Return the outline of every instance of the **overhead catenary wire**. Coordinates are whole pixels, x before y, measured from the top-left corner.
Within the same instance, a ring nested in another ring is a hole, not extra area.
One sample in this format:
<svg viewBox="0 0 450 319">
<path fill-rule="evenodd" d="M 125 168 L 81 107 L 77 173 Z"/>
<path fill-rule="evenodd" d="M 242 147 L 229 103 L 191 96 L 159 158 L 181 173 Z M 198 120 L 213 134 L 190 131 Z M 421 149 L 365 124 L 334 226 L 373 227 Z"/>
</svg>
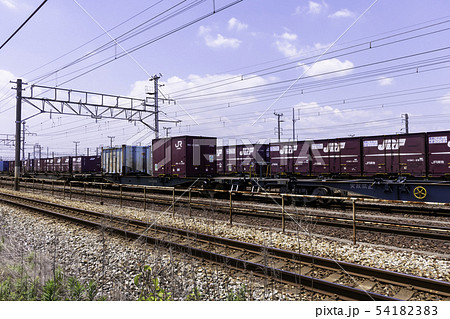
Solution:
<svg viewBox="0 0 450 319">
<path fill-rule="evenodd" d="M 48 0 L 44 0 L 33 12 L 19 27 L 0 47 L 0 50 L 18 33 L 29 21 L 43 6 L 47 1 Z"/>
</svg>

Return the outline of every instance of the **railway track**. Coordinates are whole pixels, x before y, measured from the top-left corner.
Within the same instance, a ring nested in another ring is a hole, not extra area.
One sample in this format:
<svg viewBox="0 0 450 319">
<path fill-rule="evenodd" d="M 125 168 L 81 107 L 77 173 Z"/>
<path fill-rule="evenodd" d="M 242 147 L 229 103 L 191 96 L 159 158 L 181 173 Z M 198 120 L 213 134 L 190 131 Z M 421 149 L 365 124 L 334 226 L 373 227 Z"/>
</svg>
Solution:
<svg viewBox="0 0 450 319">
<path fill-rule="evenodd" d="M 198 258 L 257 275 L 270 278 L 275 281 L 286 284 L 296 286 L 327 295 L 334 299 L 347 300 L 428 300 L 445 299 L 450 300 L 450 283 L 358 265 L 259 245 L 145 222 L 137 220 L 55 204 L 8 194 L 0 193 L 0 200 L 7 204 L 34 211 L 91 227 L 104 229 L 109 232 L 131 239 L 137 239 L 150 244 L 156 244 L 171 248 Z"/>
<path fill-rule="evenodd" d="M 450 241 L 450 228 L 430 225 L 393 222 L 384 221 L 375 219 L 361 218 L 354 219 L 345 217 L 322 214 L 311 214 L 303 212 L 290 212 L 289 209 L 281 209 L 281 206 L 275 208 L 270 206 L 258 207 L 240 202 L 233 202 L 232 215 L 239 215 L 280 220 L 283 224 L 283 230 L 285 221 L 290 217 L 296 220 L 301 218 L 303 222 L 332 227 L 351 229 L 355 227 L 359 230 L 372 232 L 398 235 L 437 240 Z M 175 201 L 175 192 L 173 195 L 151 194 L 146 194 L 144 198 L 142 193 L 127 192 L 99 189 L 90 189 L 75 187 L 71 187 L 69 195 L 70 199 L 74 195 L 80 196 L 85 198 L 90 197 L 98 198 L 100 203 L 107 199 L 120 201 L 121 206 L 124 202 L 139 203 L 145 207 L 147 203 L 159 204 L 169 206 L 180 206 L 184 205 L 189 206 L 189 209 L 200 209 L 211 208 L 211 200 L 198 197 L 192 199 L 187 197 L 177 196 Z M 222 200 L 215 199 L 214 207 L 214 211 L 230 214 L 230 209 L 229 202 Z M 38 189 L 42 191 L 46 190 L 53 193 L 63 193 L 64 195 L 70 190 L 66 187 L 60 187 L 52 185 L 46 185 L 51 187 L 47 188 L 42 185 Z M 374 208 L 372 204 L 366 204 L 362 203 L 364 210 L 366 206 Z M 24 185 L 27 188 L 32 186 Z"/>
</svg>

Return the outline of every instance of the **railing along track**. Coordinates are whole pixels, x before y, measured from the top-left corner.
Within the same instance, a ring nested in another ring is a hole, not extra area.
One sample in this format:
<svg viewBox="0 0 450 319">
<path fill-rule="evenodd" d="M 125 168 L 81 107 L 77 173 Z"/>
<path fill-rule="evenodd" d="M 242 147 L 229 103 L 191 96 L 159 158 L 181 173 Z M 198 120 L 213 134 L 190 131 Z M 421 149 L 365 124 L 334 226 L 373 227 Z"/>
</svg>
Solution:
<svg viewBox="0 0 450 319">
<path fill-rule="evenodd" d="M 450 298 L 450 283 L 343 262 L 338 262 L 333 260 L 255 244 L 159 225 L 146 223 L 142 221 L 70 207 L 2 193 L 0 201 L 26 209 L 30 209 L 92 227 L 100 228 L 131 239 L 138 239 L 148 243 L 169 246 L 181 252 L 188 253 L 192 256 L 235 268 L 251 272 L 256 275 L 271 277 L 277 281 L 303 287 L 310 290 L 347 300 L 399 300 L 398 296 L 386 296 L 365 290 L 339 284 L 330 279 L 326 280 L 312 277 L 301 273 L 307 268 L 319 268 L 325 271 L 339 272 L 365 279 L 363 286 L 373 286 L 377 283 L 398 285 L 403 292 L 399 296 L 412 296 L 417 291 L 429 293 L 445 298 Z M 301 271 L 292 271 L 255 262 L 255 254 L 259 254 L 259 259 L 278 259 L 278 263 L 295 264 L 294 268 Z M 173 236 L 182 236 L 184 241 L 193 242 L 190 246 L 165 239 L 168 235 Z M 213 244 L 219 245 L 221 252 L 217 253 L 206 249 Z M 232 250 L 232 253 L 225 254 L 222 252 Z M 325 278 L 332 278 L 332 274 Z M 149 236 L 150 231 L 155 233 Z M 244 255 L 247 259 L 241 259 Z M 167 234 L 161 236 L 162 232 Z"/>
</svg>

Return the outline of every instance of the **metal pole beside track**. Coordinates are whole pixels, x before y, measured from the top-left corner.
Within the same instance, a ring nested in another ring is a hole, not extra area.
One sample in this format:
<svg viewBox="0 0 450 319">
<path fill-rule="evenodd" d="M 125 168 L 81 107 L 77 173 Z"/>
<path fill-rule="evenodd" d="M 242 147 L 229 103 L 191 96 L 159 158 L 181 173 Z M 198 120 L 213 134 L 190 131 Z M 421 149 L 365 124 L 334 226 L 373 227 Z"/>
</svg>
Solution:
<svg viewBox="0 0 450 319">
<path fill-rule="evenodd" d="M 191 200 L 191 188 L 189 188 L 189 217 L 192 217 L 192 213 Z"/>
<path fill-rule="evenodd" d="M 145 185 L 144 188 L 144 211 L 146 211 L 146 205 L 147 207 L 146 202 L 146 191 L 147 187 Z"/>
<path fill-rule="evenodd" d="M 233 213 L 232 198 L 232 191 L 230 191 L 230 207 L 229 205 L 230 209 L 229 217 L 230 221 L 230 227 L 232 224 L 232 217 Z"/>
<path fill-rule="evenodd" d="M 173 216 L 175 215 L 175 187 L 173 187 L 173 200 L 172 204 Z"/>
<path fill-rule="evenodd" d="M 356 211 L 355 200 L 352 201 L 353 218 L 353 244 L 356 245 Z"/>
<path fill-rule="evenodd" d="M 121 184 L 120 187 L 120 208 L 122 208 L 123 204 L 123 196 L 122 198 L 123 192 L 123 188 Z"/>
<path fill-rule="evenodd" d="M 20 174 L 20 169 L 21 165 L 20 156 L 21 134 L 21 125 L 22 121 L 21 117 L 22 101 L 22 79 L 17 79 L 16 84 L 16 119 L 15 124 L 16 124 L 15 147 L 15 158 L 14 181 L 14 190 L 19 192 L 20 188 L 19 182 Z"/>
<path fill-rule="evenodd" d="M 281 195 L 282 203 L 282 231 L 284 234 L 285 230 L 285 199 L 283 194 Z"/>
</svg>

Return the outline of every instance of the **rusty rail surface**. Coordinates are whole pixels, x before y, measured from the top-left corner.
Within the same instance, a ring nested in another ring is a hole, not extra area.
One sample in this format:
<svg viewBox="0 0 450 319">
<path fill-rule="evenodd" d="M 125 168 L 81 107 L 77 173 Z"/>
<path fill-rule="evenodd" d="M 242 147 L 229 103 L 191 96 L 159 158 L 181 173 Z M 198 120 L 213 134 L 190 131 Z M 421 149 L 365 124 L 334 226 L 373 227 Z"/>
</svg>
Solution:
<svg viewBox="0 0 450 319">
<path fill-rule="evenodd" d="M 1 194 L 3 202 L 24 208 L 31 209 L 77 223 L 94 227 L 100 227 L 127 238 L 142 240 L 151 244 L 158 244 L 174 248 L 182 252 L 186 252 L 196 257 L 227 265 L 263 276 L 269 276 L 281 282 L 303 286 L 317 292 L 332 295 L 336 295 L 345 300 L 397 300 L 397 298 L 385 296 L 359 289 L 338 284 L 321 279 L 311 277 L 253 262 L 216 253 L 195 247 L 184 245 L 124 229 L 123 225 L 134 226 L 144 230 L 155 229 L 172 234 L 177 234 L 188 238 L 240 249 L 246 252 L 262 253 L 263 251 L 271 257 L 276 257 L 346 273 L 350 275 L 365 278 L 376 278 L 379 282 L 390 283 L 402 286 L 412 286 L 416 289 L 446 297 L 450 297 L 450 283 L 358 265 L 310 255 L 274 248 L 259 245 L 170 227 L 147 223 L 142 221 L 65 206 L 7 194 Z M 120 227 L 107 225 L 103 223 L 69 215 L 65 213 L 57 212 L 56 210 L 70 211 L 110 222 L 117 221 Z M 48 208 L 39 207 L 35 205 L 43 206 Z"/>
<path fill-rule="evenodd" d="M 215 206 L 216 211 L 224 212 L 230 215 L 230 223 L 232 223 L 232 216 L 237 215 L 268 218 L 273 219 L 282 220 L 282 227 L 284 232 L 286 219 L 290 215 L 296 218 L 302 217 L 307 222 L 326 226 L 346 228 L 356 228 L 360 230 L 424 238 L 448 241 L 450 240 L 450 228 L 415 224 L 397 223 L 375 220 L 358 218 L 354 220 L 351 218 L 322 215 L 301 214 L 290 213 L 282 206 L 280 210 L 268 209 L 258 209 L 236 205 L 224 204 Z M 154 189 L 160 191 L 169 191 L 172 193 L 170 197 L 164 198 L 138 193 L 139 194 L 124 193 L 121 185 L 115 185 L 99 183 L 87 183 L 92 186 L 98 186 L 100 191 L 86 193 L 86 183 L 75 182 L 73 184 L 85 185 L 83 188 L 63 187 L 55 187 L 53 183 L 47 185 L 52 187 L 46 190 L 53 192 L 52 194 L 59 191 L 64 193 L 69 192 L 71 198 L 74 193 L 85 197 L 89 196 L 100 197 L 100 202 L 104 199 L 114 199 L 120 201 L 120 206 L 122 206 L 124 201 L 143 202 L 144 209 L 148 202 L 166 205 L 171 205 L 174 213 L 176 205 L 180 206 L 181 203 L 190 205 L 188 209 L 209 207 L 210 203 L 198 198 L 194 200 L 185 198 L 181 196 L 175 198 L 175 188 L 169 187 L 145 187 L 144 190 L 149 189 Z M 103 189 L 100 185 L 112 187 L 116 186 L 121 188 L 116 191 Z M 301 196 L 316 197 L 318 196 L 301 195 L 290 195 L 282 194 L 282 198 L 296 197 Z M 248 192 L 236 192 L 222 191 L 220 192 L 230 193 L 230 198 L 233 193 L 240 194 L 245 194 Z M 45 190 L 43 180 L 42 183 L 37 183 L 38 189 Z M 371 200 L 368 205 L 373 207 L 377 200 Z M 329 198 L 329 196 L 319 196 L 320 197 Z M 26 187 L 31 187 L 28 185 L 22 185 Z M 180 192 L 187 190 L 176 190 Z M 267 197 L 272 194 L 266 194 Z M 137 186 L 138 189 L 143 187 Z M 137 187 L 130 187 L 134 189 Z"/>
</svg>

